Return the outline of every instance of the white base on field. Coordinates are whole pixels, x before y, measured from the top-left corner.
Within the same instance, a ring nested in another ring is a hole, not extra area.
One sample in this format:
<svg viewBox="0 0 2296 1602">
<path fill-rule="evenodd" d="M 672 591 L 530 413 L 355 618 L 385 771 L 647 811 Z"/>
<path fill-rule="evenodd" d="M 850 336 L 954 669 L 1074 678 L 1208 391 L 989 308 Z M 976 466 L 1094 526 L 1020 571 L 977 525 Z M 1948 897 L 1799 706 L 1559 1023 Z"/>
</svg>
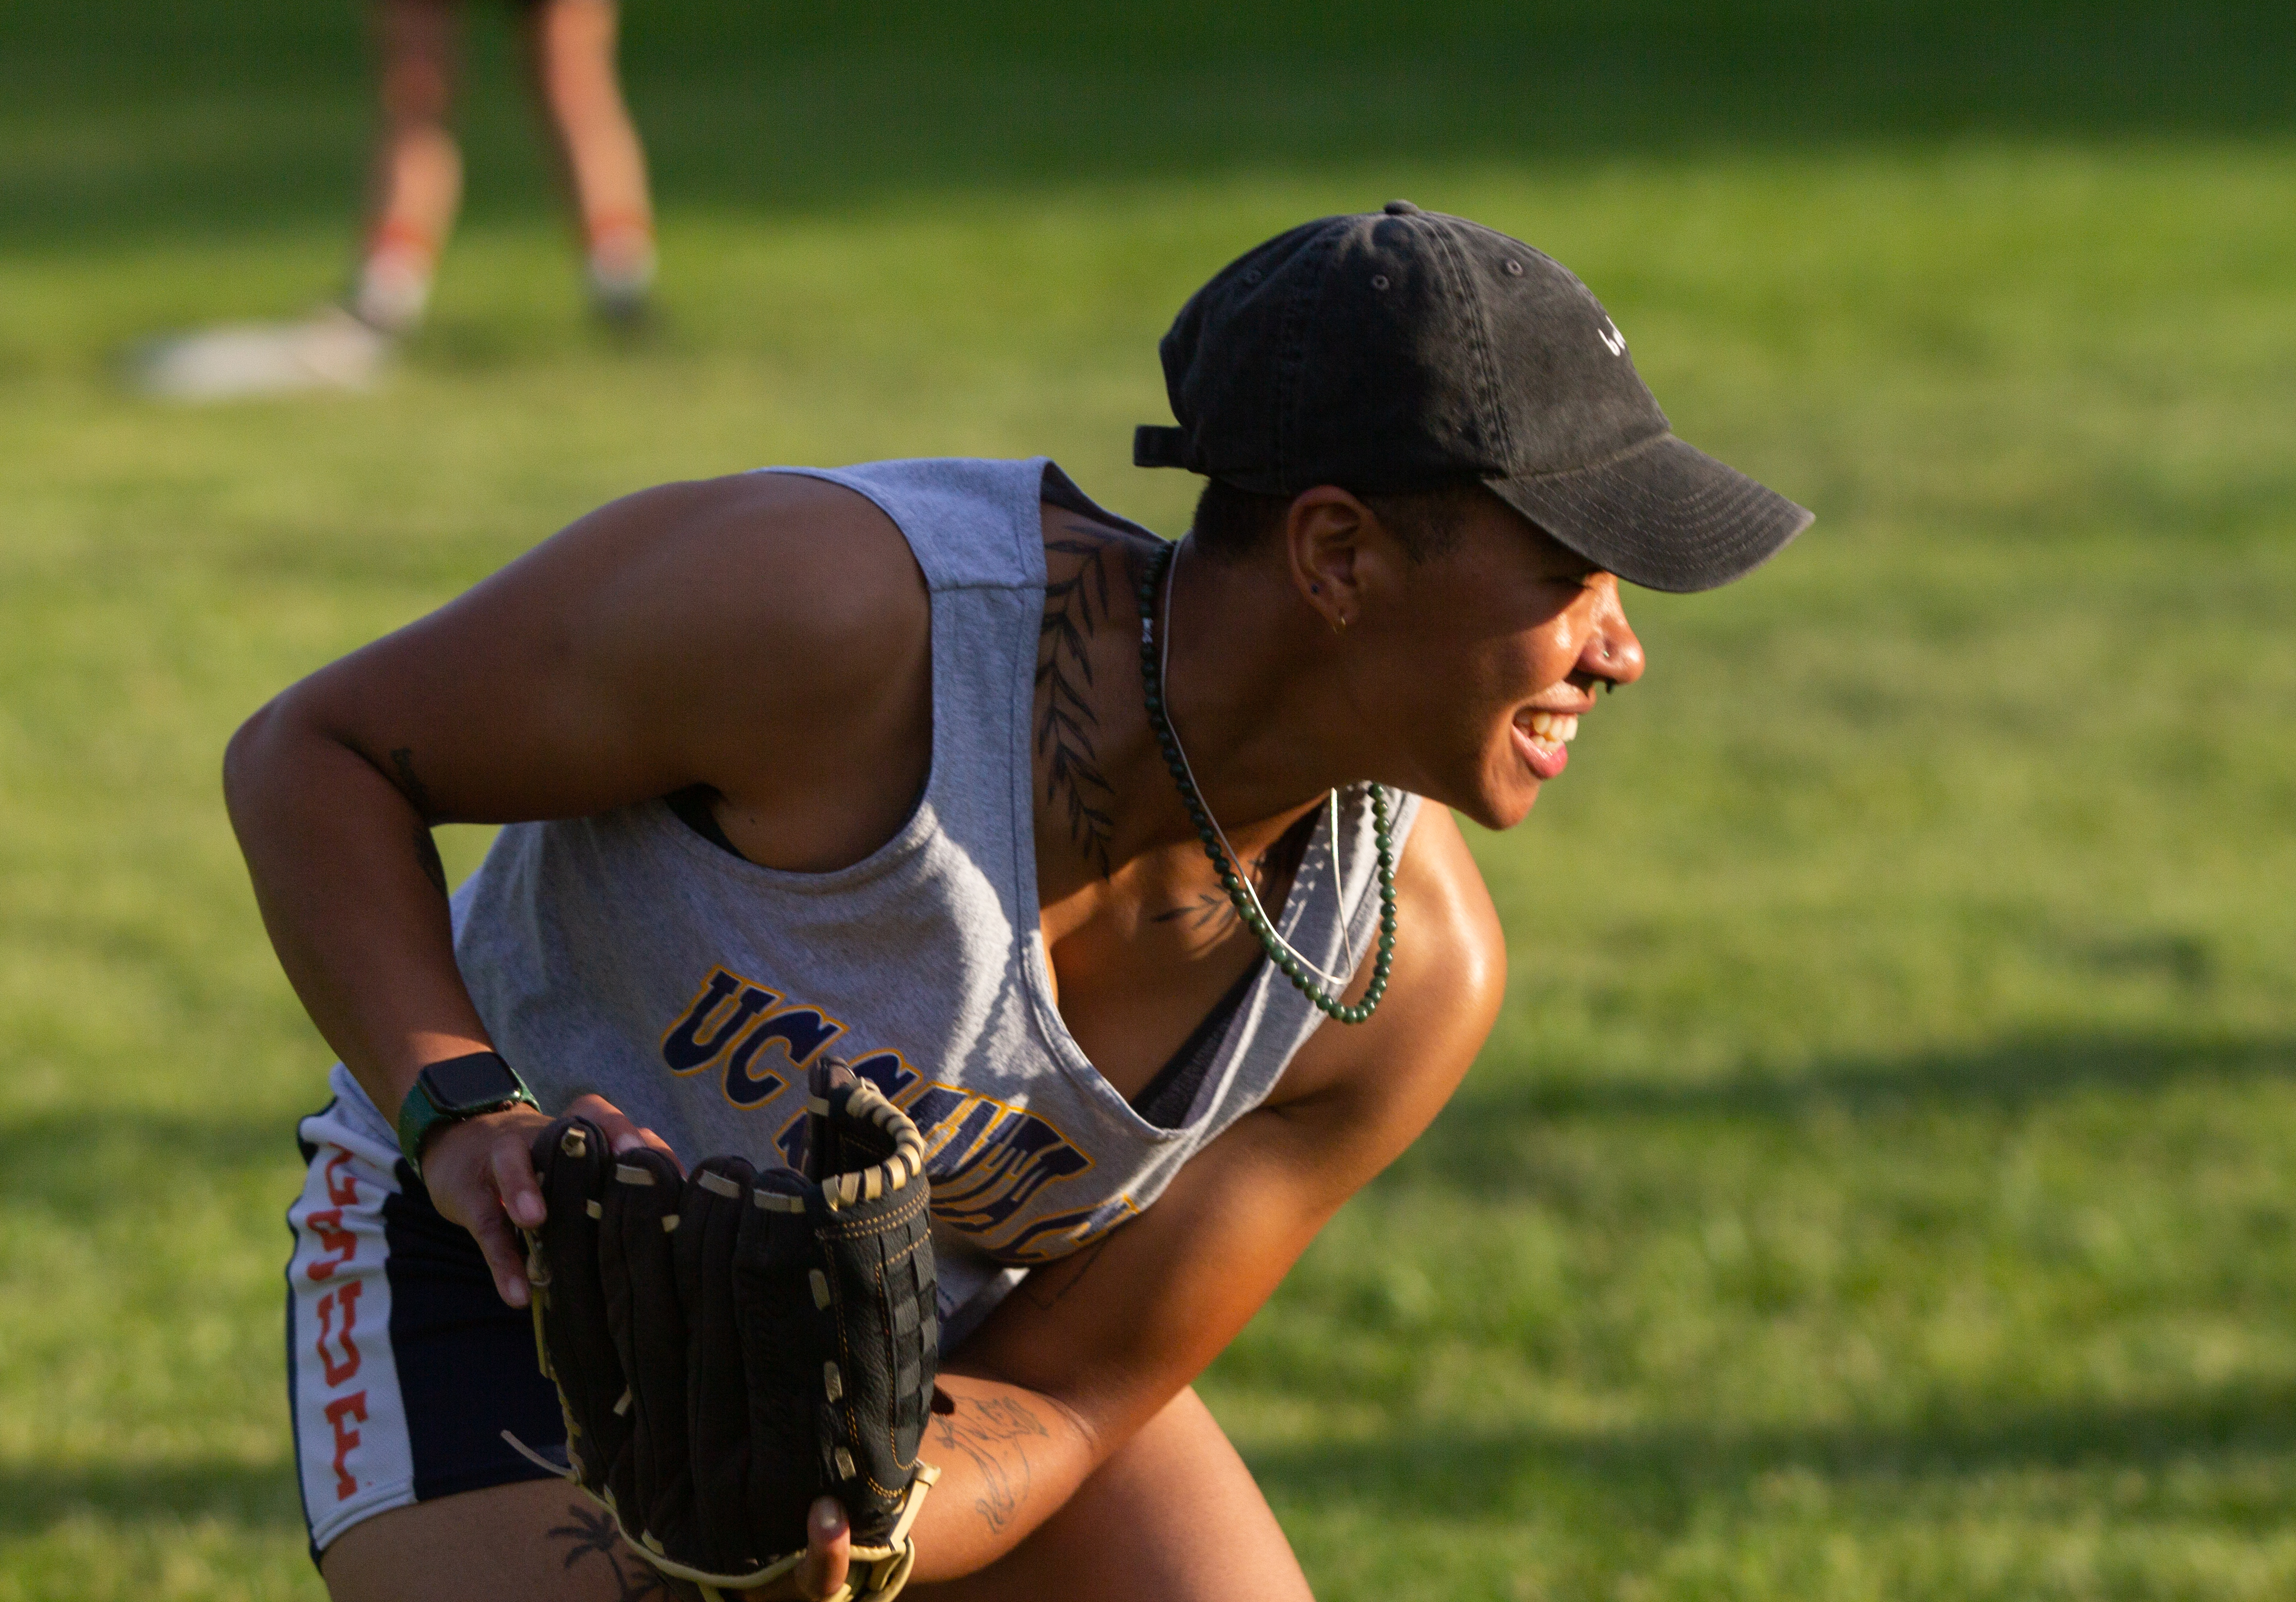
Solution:
<svg viewBox="0 0 2296 1602">
<path fill-rule="evenodd" d="M 364 390 L 374 385 L 387 365 L 392 342 L 387 336 L 339 308 L 329 307 L 297 322 L 229 324 L 157 341 L 136 353 L 130 364 L 130 382 L 145 395 L 175 401 L 204 402 L 318 390 Z"/>
</svg>

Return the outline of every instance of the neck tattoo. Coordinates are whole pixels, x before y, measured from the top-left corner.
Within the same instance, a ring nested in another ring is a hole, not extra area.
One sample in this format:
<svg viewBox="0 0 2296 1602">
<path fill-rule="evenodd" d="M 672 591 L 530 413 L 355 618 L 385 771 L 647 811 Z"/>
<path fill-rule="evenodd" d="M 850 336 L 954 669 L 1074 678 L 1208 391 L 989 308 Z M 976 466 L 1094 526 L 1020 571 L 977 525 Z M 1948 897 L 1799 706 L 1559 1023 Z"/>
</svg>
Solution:
<svg viewBox="0 0 2296 1602">
<path fill-rule="evenodd" d="M 1170 641 L 1171 591 L 1168 577 L 1176 566 L 1177 546 L 1165 545 L 1152 555 L 1140 583 L 1141 656 L 1146 709 L 1161 751 L 1205 851 L 1242 922 L 1255 934 L 1271 962 L 1326 1015 L 1341 1023 L 1360 1023 L 1372 1016 L 1386 991 L 1397 926 L 1391 818 L 1386 793 L 1378 784 L 1366 785 L 1373 808 L 1381 909 L 1379 932 L 1372 976 L 1362 1001 L 1350 1005 L 1339 1000 L 1355 965 L 1350 943 L 1345 970 L 1330 974 L 1304 957 L 1277 931 L 1261 906 L 1249 874 L 1208 809 L 1167 712 L 1164 669 Z M 1328 795 L 1334 896 L 1338 895 L 1338 800 L 1336 789 Z M 1160 650 L 1155 625 L 1158 589 L 1164 589 L 1164 626 Z M 1340 924 L 1345 940 L 1345 906 L 1341 907 Z"/>
</svg>

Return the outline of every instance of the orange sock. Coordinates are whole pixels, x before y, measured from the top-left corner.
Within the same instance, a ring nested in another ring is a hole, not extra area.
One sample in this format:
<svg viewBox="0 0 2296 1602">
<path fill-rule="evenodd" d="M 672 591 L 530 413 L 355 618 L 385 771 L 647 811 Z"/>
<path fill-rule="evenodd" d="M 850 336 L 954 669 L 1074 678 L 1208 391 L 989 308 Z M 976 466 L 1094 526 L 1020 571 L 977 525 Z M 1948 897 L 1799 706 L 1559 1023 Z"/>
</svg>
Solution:
<svg viewBox="0 0 2296 1602">
<path fill-rule="evenodd" d="M 655 247 L 651 222 L 642 214 L 625 211 L 601 214 L 587 220 L 587 257 L 594 278 L 636 283 L 641 289 L 652 279 L 655 262 Z"/>
<path fill-rule="evenodd" d="M 618 324 L 642 321 L 656 267 L 656 253 L 651 224 L 644 216 L 627 212 L 605 214 L 590 219 L 587 227 L 587 281 L 594 307 L 604 317 Z"/>
</svg>

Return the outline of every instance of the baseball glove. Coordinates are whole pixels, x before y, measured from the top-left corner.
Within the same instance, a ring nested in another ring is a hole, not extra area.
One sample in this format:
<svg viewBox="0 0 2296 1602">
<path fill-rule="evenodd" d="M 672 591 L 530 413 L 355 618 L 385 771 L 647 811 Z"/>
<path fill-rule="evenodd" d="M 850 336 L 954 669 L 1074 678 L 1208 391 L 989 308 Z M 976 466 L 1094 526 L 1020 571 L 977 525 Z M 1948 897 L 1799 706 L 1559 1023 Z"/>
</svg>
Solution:
<svg viewBox="0 0 2296 1602">
<path fill-rule="evenodd" d="M 892 1598 L 914 1563 L 909 1532 L 937 1471 L 916 1458 L 934 1392 L 938 1335 L 922 1143 L 914 1125 L 868 1083 L 839 1064 L 813 1071 L 805 1171 L 756 1170 L 740 1156 L 713 1156 L 682 1179 L 670 1157 L 649 1147 L 614 1156 L 595 1124 L 562 1117 L 538 1135 L 532 1152 L 548 1215 L 526 1238 L 539 1360 L 562 1401 L 570 1478 L 606 1508 L 632 1547 L 664 1573 L 696 1583 L 707 1596 L 761 1586 L 791 1571 L 806 1552 L 809 1504 L 826 1494 L 844 1504 L 852 1533 L 853 1581 L 839 1598 Z"/>
</svg>

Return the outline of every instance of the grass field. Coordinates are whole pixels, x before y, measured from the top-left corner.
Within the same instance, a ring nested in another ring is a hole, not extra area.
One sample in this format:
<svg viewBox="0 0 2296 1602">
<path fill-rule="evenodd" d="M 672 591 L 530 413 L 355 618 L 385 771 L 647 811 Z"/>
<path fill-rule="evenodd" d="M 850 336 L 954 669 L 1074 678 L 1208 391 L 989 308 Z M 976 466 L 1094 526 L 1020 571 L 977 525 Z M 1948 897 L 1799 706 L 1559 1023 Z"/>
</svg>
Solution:
<svg viewBox="0 0 2296 1602">
<path fill-rule="evenodd" d="M 649 482 L 771 463 L 1047 450 L 1105 501 L 1177 533 L 1189 485 L 1125 465 L 1131 424 L 1165 417 L 1152 344 L 1186 291 L 1230 254 L 1301 217 L 1405 195 L 1513 230 L 1569 262 L 1607 300 L 1680 431 L 1819 510 L 1818 528 L 1768 571 L 1715 596 L 1638 598 L 1652 674 L 1592 719 L 1571 771 L 1516 834 L 1478 839 L 1513 948 L 1506 1015 L 1457 1104 L 1328 1234 L 1205 1384 L 1327 1598 L 2269 1598 L 2296 1586 L 2296 125 L 2284 81 L 2291 23 L 2267 10 L 1792 6 L 1464 6 L 1415 34 L 1367 5 L 1117 16 L 1007 4 L 826 12 L 632 0 L 632 86 L 664 194 L 665 329 L 634 349 L 587 330 L 493 12 L 478 29 L 470 225 L 448 258 L 433 325 L 379 395 L 182 412 L 123 397 L 118 351 L 161 329 L 312 305 L 340 275 L 364 126 L 354 12 L 307 0 L 183 8 L 109 0 L 0 13 L 0 1598 L 309 1598 L 277 1355 L 293 1115 L 319 1100 L 324 1055 L 269 958 L 217 798 L 219 749 L 235 721 L 291 678 L 437 603 L 595 502 Z"/>
</svg>

